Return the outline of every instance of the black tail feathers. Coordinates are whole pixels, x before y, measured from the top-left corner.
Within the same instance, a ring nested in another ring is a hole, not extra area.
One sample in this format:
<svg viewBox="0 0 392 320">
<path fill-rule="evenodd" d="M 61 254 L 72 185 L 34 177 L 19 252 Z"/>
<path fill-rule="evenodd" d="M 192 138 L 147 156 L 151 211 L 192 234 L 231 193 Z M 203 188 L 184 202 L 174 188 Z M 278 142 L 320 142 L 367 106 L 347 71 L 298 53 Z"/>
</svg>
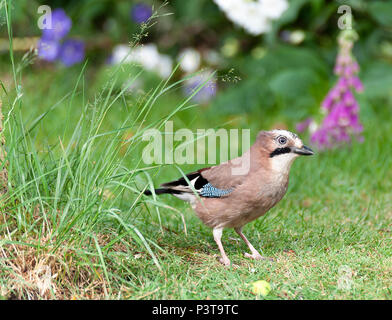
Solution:
<svg viewBox="0 0 392 320">
<path fill-rule="evenodd" d="M 150 190 L 146 190 L 145 189 L 144 194 L 148 196 L 152 195 L 152 192 Z"/>
<path fill-rule="evenodd" d="M 154 190 L 156 195 L 165 194 L 177 194 L 182 192 L 178 190 L 176 190 L 166 188 L 159 188 Z M 145 189 L 144 194 L 148 196 L 152 195 L 152 192 L 150 190 L 146 190 Z"/>
</svg>

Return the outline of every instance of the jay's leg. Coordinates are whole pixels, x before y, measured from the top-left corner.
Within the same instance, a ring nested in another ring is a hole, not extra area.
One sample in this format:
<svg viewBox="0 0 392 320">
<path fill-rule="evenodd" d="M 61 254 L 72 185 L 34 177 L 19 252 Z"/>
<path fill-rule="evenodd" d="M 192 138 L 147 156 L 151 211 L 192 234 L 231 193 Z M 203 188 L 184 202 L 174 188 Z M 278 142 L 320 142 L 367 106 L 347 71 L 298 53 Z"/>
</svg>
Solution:
<svg viewBox="0 0 392 320">
<path fill-rule="evenodd" d="M 251 252 L 251 254 L 245 253 L 245 257 L 251 258 L 257 260 L 265 259 L 259 254 L 259 253 L 248 240 L 242 232 L 242 227 L 237 227 L 235 228 L 234 228 L 238 235 L 242 238 L 249 248 Z"/>
<path fill-rule="evenodd" d="M 223 228 L 215 228 L 214 227 L 213 232 L 214 239 L 219 249 L 222 257 L 220 258 L 220 262 L 226 266 L 230 266 L 230 261 L 225 252 L 223 246 L 221 242 L 222 232 L 223 232 Z"/>
</svg>

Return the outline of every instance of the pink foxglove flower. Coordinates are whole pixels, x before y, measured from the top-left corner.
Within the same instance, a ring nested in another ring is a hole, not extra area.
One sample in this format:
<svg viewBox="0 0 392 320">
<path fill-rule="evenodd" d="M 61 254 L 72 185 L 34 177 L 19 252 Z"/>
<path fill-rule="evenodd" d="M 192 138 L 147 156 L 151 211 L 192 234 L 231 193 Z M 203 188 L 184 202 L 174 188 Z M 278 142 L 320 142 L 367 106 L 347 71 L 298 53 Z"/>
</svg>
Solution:
<svg viewBox="0 0 392 320">
<path fill-rule="evenodd" d="M 298 122 L 296 126 L 296 130 L 298 133 L 302 133 L 306 131 L 310 126 L 313 120 L 311 117 L 310 117 L 299 123 Z"/>
<path fill-rule="evenodd" d="M 359 118 L 359 105 L 353 92 L 363 92 L 363 86 L 357 75 L 359 71 L 359 66 L 355 58 L 352 54 L 353 44 L 357 37 L 356 32 L 346 30 L 341 33 L 338 38 L 339 50 L 335 65 L 334 72 L 339 78 L 334 87 L 328 93 L 320 106 L 326 115 L 321 124 L 311 137 L 311 141 L 321 149 L 331 148 L 351 142 L 354 137 L 359 141 L 363 141 L 361 134 L 363 128 Z"/>
</svg>

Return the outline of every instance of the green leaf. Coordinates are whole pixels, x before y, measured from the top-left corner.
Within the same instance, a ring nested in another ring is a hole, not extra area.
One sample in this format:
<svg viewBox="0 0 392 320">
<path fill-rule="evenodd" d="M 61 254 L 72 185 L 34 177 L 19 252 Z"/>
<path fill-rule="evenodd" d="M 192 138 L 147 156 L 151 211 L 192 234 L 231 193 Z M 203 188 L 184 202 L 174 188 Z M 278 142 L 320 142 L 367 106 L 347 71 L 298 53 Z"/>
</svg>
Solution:
<svg viewBox="0 0 392 320">
<path fill-rule="evenodd" d="M 242 81 L 226 89 L 225 91 L 218 95 L 216 99 L 213 103 L 213 108 L 214 112 L 218 111 L 224 114 L 248 113 L 256 108 L 270 108 L 274 102 L 274 98 L 272 93 L 268 88 L 268 87 L 261 78 L 250 78 L 252 79 Z"/>
<path fill-rule="evenodd" d="M 285 45 L 281 45 L 268 51 L 267 55 L 263 59 L 259 60 L 249 59 L 244 66 L 244 74 L 251 75 L 271 77 L 275 73 L 289 69 L 308 68 L 326 77 L 330 74 L 329 67 L 323 59 L 313 50 Z"/>
<path fill-rule="evenodd" d="M 296 113 L 300 110 L 305 110 L 317 104 L 317 99 L 313 93 L 317 87 L 321 86 L 322 81 L 319 75 L 311 69 L 307 68 L 300 69 L 291 69 L 283 71 L 275 75 L 271 80 L 269 84 L 272 91 L 280 102 L 283 104 L 286 114 Z"/>
<path fill-rule="evenodd" d="M 368 6 L 369 12 L 372 17 L 379 23 L 386 26 L 392 26 L 392 2 L 390 1 L 386 2 L 382 1 L 372 1 Z"/>
<path fill-rule="evenodd" d="M 366 67 L 368 68 L 362 73 L 361 78 L 362 78 L 365 90 L 365 95 L 370 98 L 380 98 L 387 97 L 391 95 L 392 81 L 392 65 L 384 62 L 375 62 Z"/>
<path fill-rule="evenodd" d="M 310 87 L 318 83 L 319 79 L 318 75 L 310 69 L 293 69 L 289 70 L 286 70 L 277 74 L 276 76 L 272 78 L 270 82 L 270 86 L 275 93 L 286 97 L 290 99 L 296 99 L 299 95 L 306 94 Z"/>
</svg>

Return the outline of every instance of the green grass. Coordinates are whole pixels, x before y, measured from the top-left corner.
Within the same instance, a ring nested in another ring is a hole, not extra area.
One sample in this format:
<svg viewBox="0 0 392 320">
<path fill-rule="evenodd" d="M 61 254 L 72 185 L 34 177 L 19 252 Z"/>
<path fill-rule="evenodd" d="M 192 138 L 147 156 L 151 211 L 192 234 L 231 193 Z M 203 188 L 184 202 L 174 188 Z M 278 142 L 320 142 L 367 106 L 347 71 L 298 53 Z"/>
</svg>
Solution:
<svg viewBox="0 0 392 320">
<path fill-rule="evenodd" d="M 184 235 L 179 217 L 163 217 L 162 224 L 168 228 L 162 235 L 148 217 L 145 221 L 147 234 L 155 233 L 156 242 L 163 250 L 158 255 L 164 269 L 161 275 L 146 267 L 146 260 L 141 258 L 134 261 L 134 269 L 140 280 L 139 297 L 148 294 L 148 298 L 187 299 L 255 299 L 249 289 L 249 284 L 262 278 L 271 283 L 273 289 L 267 299 L 391 299 L 391 279 L 390 274 L 392 266 L 390 229 L 392 216 L 391 201 L 389 194 L 391 171 L 385 166 L 377 168 L 377 160 L 386 159 L 388 151 L 379 151 L 374 159 L 374 149 L 378 146 L 374 142 L 355 146 L 353 150 L 320 155 L 313 159 L 301 159 L 293 166 L 289 192 L 283 201 L 266 215 L 244 228 L 247 235 L 264 256 L 275 258 L 275 262 L 264 261 L 256 262 L 243 258 L 242 253 L 247 248 L 231 230 L 224 233 L 224 245 L 234 265 L 231 269 L 224 269 L 217 261 L 218 251 L 209 230 L 203 226 L 186 206 L 181 206 L 186 214 L 188 236 Z M 347 266 L 353 272 L 349 274 L 352 282 L 350 290 L 338 289 L 339 279 Z M 167 197 L 169 203 L 175 202 Z"/>
<path fill-rule="evenodd" d="M 141 135 L 148 127 L 162 129 L 166 120 L 174 120 L 175 128 L 251 128 L 253 139 L 259 130 L 270 128 L 282 119 L 277 115 L 268 118 L 262 112 L 234 117 L 218 116 L 207 106 L 192 106 L 190 100 L 181 96 L 181 81 L 174 86 L 152 79 L 151 90 L 137 97 L 123 88 L 121 75 L 129 73 L 131 78 L 139 75 L 135 72 L 102 69 L 104 88 L 95 82 L 97 73 L 87 66 L 83 72 L 78 66 L 58 73 L 54 70 L 30 68 L 10 74 L 2 69 L 6 92 L 2 92 L 9 179 L 9 193 L 1 199 L 0 228 L 0 296 L 4 298 L 41 299 L 260 299 L 251 293 L 250 283 L 263 279 L 271 283 L 272 291 L 264 299 L 392 299 L 392 293 L 392 201 L 390 195 L 392 176 L 390 154 L 392 130 L 385 116 L 372 112 L 369 102 L 364 104 L 365 143 L 356 143 L 350 148 L 318 154 L 314 157 L 297 159 L 292 168 L 288 193 L 282 201 L 266 215 L 246 226 L 243 231 L 261 254 L 273 258 L 275 262 L 250 260 L 242 257 L 247 247 L 232 230 L 225 230 L 222 241 L 233 266 L 225 269 L 217 260 L 219 253 L 210 230 L 199 221 L 187 204 L 167 195 L 155 199 L 141 195 L 143 188 L 179 177 L 182 173 L 174 166 L 154 166 L 147 168 L 140 160 L 143 147 Z M 349 288 L 339 286 L 343 276 L 350 282 Z M 201 168 L 195 164 L 181 167 L 185 171 Z M 22 95 L 16 96 L 15 83 L 21 86 Z"/>
<path fill-rule="evenodd" d="M 156 201 L 140 195 L 139 191 L 151 181 L 157 184 L 181 175 L 173 165 L 147 170 L 135 171 L 144 166 L 140 161 L 141 146 L 138 139 L 131 139 L 125 150 L 122 141 L 130 127 L 134 138 L 142 131 L 135 120 L 135 114 L 124 109 L 116 114 L 112 108 L 121 108 L 122 95 L 112 94 L 82 104 L 83 90 L 75 95 L 73 102 L 70 95 L 63 101 L 52 92 L 53 98 L 29 108 L 30 102 L 44 93 L 35 85 L 41 75 L 31 72 L 21 101 L 17 103 L 6 129 L 11 194 L 3 204 L 0 228 L 1 235 L 0 284 L 4 298 L 28 298 L 193 299 L 255 299 L 249 284 L 263 278 L 272 284 L 272 290 L 266 299 L 391 299 L 392 244 L 391 237 L 392 212 L 390 193 L 392 177 L 388 146 L 392 141 L 391 128 L 380 118 L 365 119 L 365 143 L 353 145 L 350 149 L 321 153 L 311 158 L 300 158 L 293 165 L 289 190 L 284 199 L 265 216 L 246 226 L 244 232 L 262 255 L 274 258 L 275 262 L 250 260 L 243 257 L 246 246 L 232 230 L 225 231 L 222 242 L 234 266 L 228 269 L 221 266 L 217 260 L 219 252 L 213 240 L 211 231 L 201 223 L 186 204 L 169 196 L 162 196 Z M 158 127 L 182 100 L 174 94 L 169 101 L 176 101 L 174 107 L 157 102 L 149 119 L 150 124 Z M 179 112 L 174 117 L 175 122 L 188 122 L 189 128 L 203 127 L 204 118 L 196 119 L 201 110 L 194 109 L 185 116 Z M 51 111 L 24 137 L 20 133 L 34 123 L 34 118 L 57 103 L 57 107 Z M 347 266 L 350 270 L 351 288 L 338 289 L 338 281 Z M 66 124 L 62 121 L 65 108 L 74 108 L 70 116 L 82 119 Z M 46 275 L 52 276 L 48 290 L 39 292 Z M 225 119 L 208 119 L 217 124 L 224 123 Z M 12 101 L 10 92 L 4 101 Z M 70 132 L 62 138 L 66 126 Z M 190 170 L 201 166 L 185 166 Z M 28 107 L 30 115 L 22 114 Z M 138 108 L 147 106 L 143 101 Z M 54 133 L 46 137 L 45 132 Z M 118 95 L 117 101 L 109 108 Z"/>
</svg>

